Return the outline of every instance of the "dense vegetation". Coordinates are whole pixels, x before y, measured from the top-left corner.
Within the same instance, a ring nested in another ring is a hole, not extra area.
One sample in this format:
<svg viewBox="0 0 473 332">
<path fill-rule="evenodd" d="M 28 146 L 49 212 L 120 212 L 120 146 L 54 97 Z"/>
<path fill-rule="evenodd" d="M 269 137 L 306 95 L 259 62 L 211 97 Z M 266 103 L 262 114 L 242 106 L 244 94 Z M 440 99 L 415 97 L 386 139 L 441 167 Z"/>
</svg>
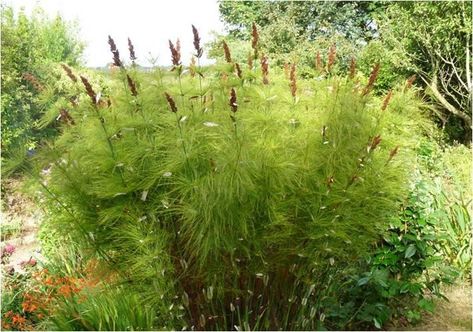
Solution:
<svg viewBox="0 0 473 332">
<path fill-rule="evenodd" d="M 43 109 L 38 98 L 38 92 L 46 88 L 44 83 L 56 80 L 51 70 L 52 64 L 62 62 L 72 65 L 78 65 L 83 46 L 77 39 L 74 26 L 62 20 L 59 16 L 50 20 L 41 9 L 37 8 L 29 18 L 23 11 L 15 14 L 11 7 L 2 4 L 1 35 L 1 100 L 1 119 L 2 133 L 1 144 L 3 156 L 7 156 L 25 145 L 30 148 L 34 148 L 40 139 L 54 134 L 54 130 L 38 130 L 35 124 L 41 116 Z"/>
<path fill-rule="evenodd" d="M 142 72 L 136 64 L 134 45 L 129 41 L 129 62 L 121 56 L 112 37 L 108 37 L 114 68 L 105 75 L 73 66 L 62 57 L 47 66 L 55 80 L 44 79 L 34 97 L 42 116 L 34 125 L 39 132 L 54 127 L 56 135 L 44 138 L 36 154 L 23 154 L 13 164 L 27 174 L 45 218 L 40 234 L 46 262 L 27 261 L 24 276 L 9 270 L 2 295 L 2 328 L 21 330 L 154 330 L 165 329 L 250 330 L 381 329 L 394 322 L 418 321 L 424 311 L 434 311 L 433 296 L 442 297 L 442 285 L 471 277 L 471 190 L 471 152 L 463 145 L 451 145 L 431 118 L 431 100 L 422 100 L 425 88 L 414 84 L 411 73 L 422 74 L 413 66 L 396 72 L 376 49 L 389 53 L 389 39 L 378 40 L 378 30 L 369 21 L 370 15 L 381 15 L 385 6 L 377 3 L 265 2 L 221 2 L 221 12 L 231 25 L 230 35 L 212 42 L 210 53 L 218 60 L 214 66 L 199 66 L 203 50 L 197 29 L 193 27 L 195 55 L 189 65 L 181 63 L 180 42 L 169 42 L 172 67 Z M 407 20 L 411 6 L 392 5 L 390 11 L 405 10 Z M 271 46 L 269 36 L 293 36 L 293 43 L 275 37 Z M 350 54 L 360 42 L 368 44 L 360 53 Z M 293 35 L 276 32 L 288 27 L 277 22 L 291 25 Z M 2 250 L 2 262 L 6 262 L 11 248 Z M 321 19 L 314 24 L 307 12 Z"/>
</svg>

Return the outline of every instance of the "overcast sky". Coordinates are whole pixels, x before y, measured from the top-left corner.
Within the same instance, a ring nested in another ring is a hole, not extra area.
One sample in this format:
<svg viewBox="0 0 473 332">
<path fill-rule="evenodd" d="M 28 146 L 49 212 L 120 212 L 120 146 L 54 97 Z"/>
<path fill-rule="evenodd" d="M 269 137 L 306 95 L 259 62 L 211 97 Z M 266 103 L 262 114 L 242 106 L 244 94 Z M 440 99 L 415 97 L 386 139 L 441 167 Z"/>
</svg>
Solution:
<svg viewBox="0 0 473 332">
<path fill-rule="evenodd" d="M 127 38 L 130 37 L 135 47 L 135 51 L 139 64 L 148 65 L 149 53 L 158 57 L 158 64 L 169 65 L 171 60 L 168 45 L 168 39 L 175 40 L 180 37 L 183 58 L 183 62 L 188 62 L 193 51 L 191 23 L 195 25 L 199 31 L 202 44 L 212 40 L 212 31 L 223 32 L 223 24 L 219 19 L 217 0 L 133 0 L 129 1 L 97 0 L 3 0 L 1 1 L 18 9 L 23 6 L 28 14 L 37 4 L 41 7 L 52 17 L 59 13 L 66 20 L 77 20 L 80 28 L 80 38 L 87 44 L 84 54 L 84 61 L 87 66 L 102 66 L 112 61 L 107 39 L 109 34 L 114 38 L 122 58 L 128 56 Z"/>
</svg>

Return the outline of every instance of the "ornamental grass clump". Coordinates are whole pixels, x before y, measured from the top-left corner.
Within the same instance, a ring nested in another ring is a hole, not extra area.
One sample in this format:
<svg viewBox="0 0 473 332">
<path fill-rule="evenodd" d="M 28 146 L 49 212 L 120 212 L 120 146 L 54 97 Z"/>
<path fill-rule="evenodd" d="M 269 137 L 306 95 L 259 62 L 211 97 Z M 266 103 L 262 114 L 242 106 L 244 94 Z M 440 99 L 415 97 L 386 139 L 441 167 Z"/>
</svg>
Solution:
<svg viewBox="0 0 473 332">
<path fill-rule="evenodd" d="M 313 329 L 332 326 L 333 317 L 326 315 L 327 304 L 333 305 L 350 270 L 376 243 L 406 192 L 411 157 L 410 148 L 416 143 L 418 132 L 413 118 L 418 116 L 414 94 L 399 88 L 393 91 L 389 105 L 370 93 L 375 78 L 373 73 L 362 93 L 358 92 L 358 82 L 333 75 L 323 80 L 305 80 L 297 76 L 296 64 L 290 65 L 289 82 L 281 68 L 271 68 L 271 80 L 268 79 L 268 55 L 258 59 L 258 31 L 253 25 L 253 51 L 248 68 L 226 64 L 199 70 L 199 81 L 187 70 L 143 72 L 132 71 L 120 60 L 112 39 L 110 43 L 114 61 L 122 70 L 114 74 L 114 80 L 129 84 L 113 84 L 109 103 L 101 103 L 101 92 L 94 90 L 88 80 L 82 75 L 83 90 L 78 105 L 69 113 L 75 124 L 63 126 L 62 133 L 42 159 L 51 169 L 45 194 L 56 217 L 51 219 L 58 231 L 66 233 L 87 253 L 99 256 L 118 277 L 117 284 L 125 285 L 141 296 L 141 300 L 156 311 L 154 328 L 177 329 Z M 182 67 L 179 41 L 175 44 L 169 41 L 173 69 Z M 193 27 L 194 43 L 197 59 L 202 54 L 197 29 Z M 334 65 L 336 51 L 333 46 L 327 69 Z M 230 50 L 224 41 L 226 61 L 231 62 Z"/>
</svg>

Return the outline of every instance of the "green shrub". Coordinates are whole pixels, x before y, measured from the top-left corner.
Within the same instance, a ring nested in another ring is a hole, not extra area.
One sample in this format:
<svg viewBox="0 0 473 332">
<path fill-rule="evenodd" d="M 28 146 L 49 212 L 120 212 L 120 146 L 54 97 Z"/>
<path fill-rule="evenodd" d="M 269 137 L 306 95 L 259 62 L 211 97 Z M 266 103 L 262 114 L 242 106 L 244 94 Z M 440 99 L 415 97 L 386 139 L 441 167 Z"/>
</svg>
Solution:
<svg viewBox="0 0 473 332">
<path fill-rule="evenodd" d="M 140 294 L 140 299 L 157 310 L 157 326 L 216 329 L 311 329 L 336 326 L 333 317 L 328 319 L 325 312 L 329 305 L 340 302 L 347 278 L 361 259 L 372 251 L 372 246 L 386 228 L 408 190 L 408 174 L 423 121 L 414 90 L 396 89 L 389 105 L 369 93 L 375 77 L 366 86 L 344 77 L 330 76 L 322 80 L 302 80 L 292 73 L 289 81 L 280 69 L 272 68 L 268 75 L 256 60 L 254 69 L 243 69 L 240 78 L 231 63 L 185 71 L 174 51 L 172 72 L 157 70 L 147 75 L 122 66 L 115 74 L 110 96 L 102 93 L 84 77 L 73 84 L 85 90 L 68 114 L 74 121 L 64 121 L 59 138 L 37 159 L 40 166 L 50 165 L 48 174 L 40 177 L 47 208 L 53 216 L 48 220 L 59 233 L 65 234 L 82 249 L 100 255 L 131 291 Z M 269 78 L 269 84 L 262 83 L 262 74 Z"/>
<path fill-rule="evenodd" d="M 445 262 L 457 269 L 461 278 L 471 278 L 471 252 L 472 248 L 471 231 L 471 210 L 472 206 L 471 181 L 471 150 L 462 145 L 452 146 L 444 146 L 434 140 L 428 141 L 423 140 L 419 147 L 419 168 L 417 172 L 416 182 L 421 190 L 417 190 L 418 199 L 417 210 L 435 227 L 436 239 L 435 245 L 436 249 L 443 257 Z"/>
<path fill-rule="evenodd" d="M 3 156 L 8 157 L 18 146 L 26 148 L 34 148 L 39 140 L 50 135 L 51 131 L 43 130 L 37 130 L 34 123 L 41 117 L 42 109 L 38 101 L 38 95 L 47 83 L 54 82 L 55 78 L 51 73 L 51 63 L 64 62 L 77 66 L 83 47 L 75 35 L 76 29 L 73 25 L 64 21 L 59 17 L 50 20 L 40 8 L 36 8 L 29 18 L 23 11 L 16 12 L 10 7 L 2 3 L 1 12 L 1 64 L 2 68 L 1 77 L 1 114 L 2 136 L 1 141 Z"/>
</svg>

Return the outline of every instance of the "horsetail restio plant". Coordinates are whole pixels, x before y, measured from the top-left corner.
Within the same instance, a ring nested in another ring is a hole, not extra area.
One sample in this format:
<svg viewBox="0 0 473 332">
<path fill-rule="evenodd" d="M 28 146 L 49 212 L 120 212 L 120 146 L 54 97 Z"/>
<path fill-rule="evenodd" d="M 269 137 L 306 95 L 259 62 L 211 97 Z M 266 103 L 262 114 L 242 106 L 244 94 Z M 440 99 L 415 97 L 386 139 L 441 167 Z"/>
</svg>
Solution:
<svg viewBox="0 0 473 332">
<path fill-rule="evenodd" d="M 269 80 L 269 58 L 258 53 L 258 30 L 253 24 L 252 49 L 247 68 L 232 62 L 229 46 L 223 41 L 226 62 L 209 69 L 194 63 L 189 71 L 183 71 L 179 41 L 169 44 L 172 60 L 172 71 L 144 73 L 128 68 L 121 59 L 113 39 L 108 37 L 114 63 L 120 70 L 112 74 L 112 90 L 106 103 L 85 77 L 80 76 L 85 92 L 78 96 L 77 105 L 68 112 L 71 121 L 62 126 L 62 134 L 41 158 L 52 165 L 47 185 L 49 192 L 69 210 L 67 214 L 54 202 L 56 218 L 51 220 L 59 231 L 67 234 L 88 253 L 98 254 L 111 270 L 118 272 L 120 284 L 133 289 L 133 294 L 141 294 L 141 300 L 157 312 L 153 327 L 172 329 L 315 329 L 330 325 L 330 318 L 324 315 L 324 301 L 328 296 L 337 301 L 335 283 L 376 243 L 406 192 L 412 148 L 416 143 L 419 130 L 415 124 L 419 120 L 418 103 L 412 91 L 396 88 L 383 100 L 370 94 L 380 65 L 375 66 L 366 85 L 355 79 L 354 61 L 348 78 L 331 74 L 320 80 L 297 78 L 296 64 L 292 63 L 287 77 L 281 68 L 272 68 Z M 197 62 L 203 53 L 197 29 L 192 27 Z M 329 52 L 327 75 L 335 63 L 336 54 L 334 45 Z M 318 52 L 314 73 L 321 73 L 322 61 Z M 135 61 L 134 48 L 129 40 L 130 60 Z M 72 79 L 72 72 L 64 68 L 66 75 Z M 116 81 L 125 82 L 122 88 Z"/>
</svg>

